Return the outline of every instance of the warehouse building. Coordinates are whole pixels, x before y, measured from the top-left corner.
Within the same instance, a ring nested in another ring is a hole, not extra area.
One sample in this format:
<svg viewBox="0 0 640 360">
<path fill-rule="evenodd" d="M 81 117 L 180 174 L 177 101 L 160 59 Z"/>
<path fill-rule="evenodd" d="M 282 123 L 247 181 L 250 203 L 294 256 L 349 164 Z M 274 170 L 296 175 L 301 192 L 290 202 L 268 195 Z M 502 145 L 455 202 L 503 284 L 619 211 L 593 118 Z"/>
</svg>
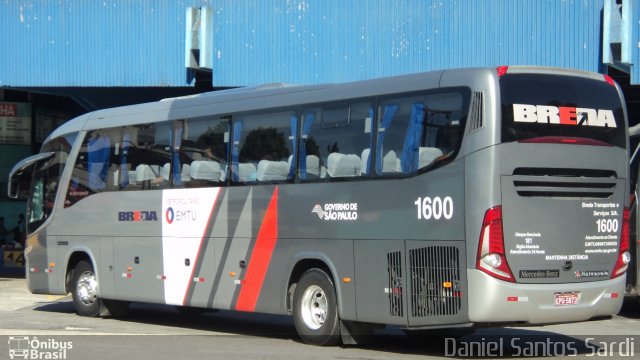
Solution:
<svg viewBox="0 0 640 360">
<path fill-rule="evenodd" d="M 168 1 L 142 0 L 28 0 L 13 0 L 0 3 L 0 41 L 4 53 L 0 75 L 0 216 L 4 217 L 7 229 L 15 225 L 25 203 L 9 200 L 6 195 L 7 173 L 17 161 L 37 151 L 42 142 L 55 127 L 75 116 L 98 109 L 233 87 L 276 82 L 303 84 L 341 82 L 456 67 L 493 67 L 501 65 L 535 65 L 573 68 L 609 74 L 623 87 L 632 124 L 638 123 L 640 102 L 640 0 L 456 0 L 371 0 L 351 1 L 329 0 L 190 0 Z"/>
</svg>

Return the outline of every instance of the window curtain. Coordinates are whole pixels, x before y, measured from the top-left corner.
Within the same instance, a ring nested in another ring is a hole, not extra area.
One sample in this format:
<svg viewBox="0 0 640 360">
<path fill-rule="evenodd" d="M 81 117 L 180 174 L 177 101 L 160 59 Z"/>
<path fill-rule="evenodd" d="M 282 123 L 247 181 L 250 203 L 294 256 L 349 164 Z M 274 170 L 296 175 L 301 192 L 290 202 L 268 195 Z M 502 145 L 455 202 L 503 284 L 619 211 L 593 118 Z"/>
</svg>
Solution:
<svg viewBox="0 0 640 360">
<path fill-rule="evenodd" d="M 307 166 L 307 154 L 306 141 L 307 141 L 312 128 L 313 123 L 315 119 L 315 114 L 312 112 L 307 112 L 303 119 L 303 124 L 302 128 L 301 139 L 302 139 L 299 153 L 300 161 L 300 179 L 306 179 L 307 177 L 306 164 Z"/>
<path fill-rule="evenodd" d="M 172 140 L 172 144 L 170 144 L 172 151 L 172 163 L 171 167 L 172 171 L 173 183 L 175 185 L 181 186 L 182 184 L 181 168 L 180 157 L 180 151 L 182 138 L 184 131 L 182 126 L 176 127 L 172 137 L 170 137 Z"/>
<path fill-rule="evenodd" d="M 413 104 L 410 119 L 409 125 L 407 128 L 401 156 L 401 168 L 403 173 L 406 174 L 417 171 L 419 164 L 419 149 L 424 125 L 423 122 L 425 107 L 423 103 L 419 102 Z"/>
<path fill-rule="evenodd" d="M 110 146 L 110 141 L 108 137 L 97 135 L 89 140 L 87 146 L 87 155 L 89 179 L 89 189 L 96 191 L 106 188 L 107 181 L 106 183 L 109 168 Z"/>
<path fill-rule="evenodd" d="M 242 120 L 238 120 L 233 123 L 233 128 L 232 151 L 231 158 L 232 162 L 231 166 L 232 170 L 232 179 L 235 183 L 239 181 L 239 160 L 240 144 L 240 140 L 242 133 L 242 126 L 243 128 Z"/>
<path fill-rule="evenodd" d="M 382 122 L 379 127 L 378 131 L 376 151 L 376 170 L 378 174 L 382 174 L 383 154 L 383 146 L 386 130 L 390 126 L 393 119 L 396 113 L 400 106 L 396 104 L 388 104 L 383 107 L 383 111 Z"/>
<path fill-rule="evenodd" d="M 295 173 L 296 161 L 297 134 L 298 120 L 296 115 L 292 115 L 290 119 L 291 131 L 291 135 L 290 139 L 292 144 L 292 157 L 290 165 L 289 173 L 287 178 L 290 180 L 294 178 Z"/>
<path fill-rule="evenodd" d="M 122 143 L 122 149 L 120 161 L 121 164 L 120 169 L 120 182 L 119 184 L 121 189 L 126 188 L 129 184 L 129 169 L 127 168 L 128 162 L 128 158 L 127 158 L 132 138 L 131 134 L 125 128 Z"/>
<path fill-rule="evenodd" d="M 369 121 L 370 123 L 370 140 L 369 149 L 371 149 L 373 145 L 373 131 L 374 125 L 373 127 L 374 115 L 374 110 L 371 106 L 368 111 L 369 117 L 364 121 Z M 368 156 L 366 160 L 366 166 L 364 170 L 364 174 L 367 175 L 370 173 L 370 166 L 371 152 L 370 150 Z"/>
</svg>

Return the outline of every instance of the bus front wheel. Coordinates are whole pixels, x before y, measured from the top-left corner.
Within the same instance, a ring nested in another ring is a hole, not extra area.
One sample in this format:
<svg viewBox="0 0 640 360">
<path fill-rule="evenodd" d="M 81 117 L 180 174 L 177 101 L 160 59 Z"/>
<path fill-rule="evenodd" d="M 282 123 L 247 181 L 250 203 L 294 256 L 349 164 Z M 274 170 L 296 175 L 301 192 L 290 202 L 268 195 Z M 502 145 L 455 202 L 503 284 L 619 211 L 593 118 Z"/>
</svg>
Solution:
<svg viewBox="0 0 640 360">
<path fill-rule="evenodd" d="M 98 282 L 92 264 L 84 260 L 83 260 L 78 263 L 74 269 L 71 289 L 74 305 L 77 313 L 82 316 L 95 317 L 99 315 L 100 309 L 100 302 L 98 296 Z"/>
<path fill-rule="evenodd" d="M 306 271 L 301 277 L 295 289 L 293 301 L 293 308 L 294 324 L 299 335 L 304 342 L 315 345 L 335 345 L 339 343 L 340 339 L 340 326 L 335 289 L 331 278 L 322 270 L 314 268 Z"/>
</svg>

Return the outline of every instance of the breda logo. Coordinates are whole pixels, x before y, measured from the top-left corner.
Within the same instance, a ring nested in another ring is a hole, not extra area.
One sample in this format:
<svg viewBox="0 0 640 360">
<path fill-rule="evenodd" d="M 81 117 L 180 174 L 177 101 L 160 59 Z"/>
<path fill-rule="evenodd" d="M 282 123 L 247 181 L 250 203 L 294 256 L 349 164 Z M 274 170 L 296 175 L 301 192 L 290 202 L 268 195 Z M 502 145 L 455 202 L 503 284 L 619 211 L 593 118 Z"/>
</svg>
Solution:
<svg viewBox="0 0 640 360">
<path fill-rule="evenodd" d="M 600 127 L 617 127 L 614 115 L 612 110 L 570 107 L 560 107 L 543 105 L 513 104 L 514 121 L 526 123 L 542 123 L 566 125 L 578 125 Z"/>
<path fill-rule="evenodd" d="M 118 213 L 118 220 L 121 221 L 141 222 L 144 221 L 156 221 L 158 220 L 156 211 L 143 211 L 137 210 L 135 211 L 127 211 Z"/>
</svg>

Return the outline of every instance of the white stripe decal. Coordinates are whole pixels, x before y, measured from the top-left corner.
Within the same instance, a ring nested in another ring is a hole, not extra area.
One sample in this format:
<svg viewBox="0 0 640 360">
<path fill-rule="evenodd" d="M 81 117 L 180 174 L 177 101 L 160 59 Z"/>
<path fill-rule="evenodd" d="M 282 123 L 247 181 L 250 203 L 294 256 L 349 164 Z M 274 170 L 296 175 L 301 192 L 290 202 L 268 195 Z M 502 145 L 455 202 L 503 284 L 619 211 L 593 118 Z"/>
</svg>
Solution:
<svg viewBox="0 0 640 360">
<path fill-rule="evenodd" d="M 189 285 L 193 280 L 192 271 L 196 264 L 199 248 L 209 222 L 209 218 L 221 188 L 203 188 L 201 189 L 172 189 L 163 191 L 162 210 L 163 273 L 166 277 L 164 282 L 165 304 L 182 305 Z"/>
</svg>

